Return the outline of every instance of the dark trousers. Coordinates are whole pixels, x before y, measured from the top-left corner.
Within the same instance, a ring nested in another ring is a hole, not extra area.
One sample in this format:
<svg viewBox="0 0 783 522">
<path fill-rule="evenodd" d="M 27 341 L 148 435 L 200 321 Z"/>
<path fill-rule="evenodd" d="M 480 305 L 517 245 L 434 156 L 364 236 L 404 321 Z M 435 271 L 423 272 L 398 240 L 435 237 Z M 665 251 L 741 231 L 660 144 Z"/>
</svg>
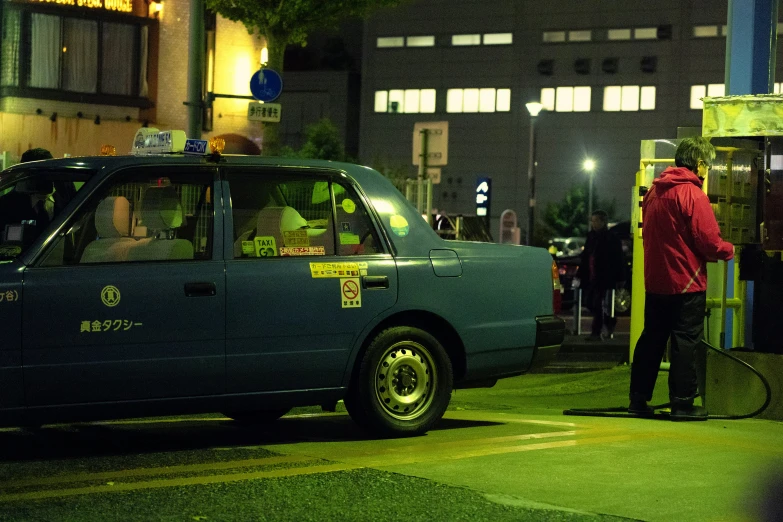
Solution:
<svg viewBox="0 0 783 522">
<path fill-rule="evenodd" d="M 613 334 L 617 321 L 617 319 L 611 315 L 611 308 L 613 295 L 611 290 L 597 288 L 587 290 L 586 295 L 586 305 L 593 315 L 591 335 L 596 337 L 600 336 L 603 326 L 605 325 L 609 334 Z"/>
<path fill-rule="evenodd" d="M 671 337 L 669 384 L 669 397 L 671 401 L 688 402 L 697 396 L 698 384 L 696 365 L 696 351 L 703 337 L 706 302 L 706 291 L 673 295 L 646 294 L 645 300 L 644 329 L 636 345 L 632 364 L 630 390 L 631 400 L 651 401 L 659 367 L 668 341 Z"/>
</svg>

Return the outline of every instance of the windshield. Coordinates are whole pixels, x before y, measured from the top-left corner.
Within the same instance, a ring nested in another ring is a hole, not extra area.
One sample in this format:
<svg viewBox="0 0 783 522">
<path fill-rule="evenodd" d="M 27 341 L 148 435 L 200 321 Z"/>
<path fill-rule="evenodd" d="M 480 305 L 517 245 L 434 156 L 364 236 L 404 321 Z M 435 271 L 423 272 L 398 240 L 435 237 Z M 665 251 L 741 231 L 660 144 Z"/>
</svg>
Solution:
<svg viewBox="0 0 783 522">
<path fill-rule="evenodd" d="M 12 260 L 22 254 L 37 238 L 58 221 L 61 212 L 75 196 L 93 172 L 81 169 L 50 169 L 33 168 L 25 170 L 15 169 L 12 174 L 0 175 L 0 261 Z"/>
</svg>

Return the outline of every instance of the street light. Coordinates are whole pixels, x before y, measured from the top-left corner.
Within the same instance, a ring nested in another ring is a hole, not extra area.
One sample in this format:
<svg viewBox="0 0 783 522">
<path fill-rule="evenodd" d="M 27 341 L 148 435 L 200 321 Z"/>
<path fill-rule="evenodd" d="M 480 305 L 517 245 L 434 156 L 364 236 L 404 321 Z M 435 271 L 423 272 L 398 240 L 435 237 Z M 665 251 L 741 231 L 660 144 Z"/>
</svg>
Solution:
<svg viewBox="0 0 783 522">
<path fill-rule="evenodd" d="M 539 102 L 528 102 L 526 107 L 530 115 L 530 137 L 529 154 L 528 171 L 529 193 L 528 222 L 526 233 L 526 245 L 532 245 L 535 220 L 535 148 L 536 144 L 535 137 L 535 121 L 544 106 Z"/>
<path fill-rule="evenodd" d="M 589 179 L 588 206 L 588 233 L 589 231 L 590 227 L 589 225 L 592 214 L 593 206 L 593 172 L 595 168 L 595 164 L 594 160 L 587 158 L 583 163 L 583 169 L 588 173 Z"/>
</svg>

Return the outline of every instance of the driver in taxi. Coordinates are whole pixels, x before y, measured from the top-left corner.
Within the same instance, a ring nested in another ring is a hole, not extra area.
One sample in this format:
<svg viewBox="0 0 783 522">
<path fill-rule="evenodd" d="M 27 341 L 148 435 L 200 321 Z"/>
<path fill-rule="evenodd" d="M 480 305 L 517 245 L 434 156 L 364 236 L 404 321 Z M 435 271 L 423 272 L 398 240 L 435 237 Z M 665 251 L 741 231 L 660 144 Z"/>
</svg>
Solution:
<svg viewBox="0 0 783 522">
<path fill-rule="evenodd" d="M 54 190 L 52 182 L 47 180 L 40 180 L 28 179 L 18 183 L 12 191 L 0 197 L 0 233 L 4 240 L 6 225 L 27 222 L 34 226 L 35 237 L 41 234 L 49 225 L 51 218 L 50 214 L 52 205 L 49 199 Z M 37 148 L 28 150 L 22 155 L 21 162 L 37 161 L 52 158 L 51 154 L 47 149 Z"/>
</svg>

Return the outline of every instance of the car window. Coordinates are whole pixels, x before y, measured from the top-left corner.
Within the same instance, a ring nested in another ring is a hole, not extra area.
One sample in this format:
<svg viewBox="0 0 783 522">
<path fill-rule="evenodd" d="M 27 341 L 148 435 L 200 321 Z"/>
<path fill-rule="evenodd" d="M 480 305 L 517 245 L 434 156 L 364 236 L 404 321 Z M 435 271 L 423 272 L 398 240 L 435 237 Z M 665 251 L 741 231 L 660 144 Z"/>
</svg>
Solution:
<svg viewBox="0 0 783 522">
<path fill-rule="evenodd" d="M 347 184 L 328 181 L 322 178 L 251 172 L 230 172 L 226 175 L 230 187 L 233 224 L 234 258 L 254 258 L 284 256 L 305 256 L 373 254 L 379 252 L 377 238 L 367 211 L 351 187 Z"/>
<path fill-rule="evenodd" d="M 179 261 L 212 259 L 212 247 L 214 211 L 212 197 L 212 175 L 208 173 L 173 172 L 169 169 L 145 169 L 122 174 L 106 185 L 86 203 L 66 226 L 67 233 L 61 235 L 47 252 L 42 265 L 49 266 L 152 261 Z"/>
<path fill-rule="evenodd" d="M 8 179 L 0 188 L 0 260 L 6 260 L 18 256 L 28 247 L 55 221 L 81 188 L 91 173 L 86 171 L 78 170 L 69 171 L 36 169 L 35 171 L 25 172 Z"/>
</svg>

